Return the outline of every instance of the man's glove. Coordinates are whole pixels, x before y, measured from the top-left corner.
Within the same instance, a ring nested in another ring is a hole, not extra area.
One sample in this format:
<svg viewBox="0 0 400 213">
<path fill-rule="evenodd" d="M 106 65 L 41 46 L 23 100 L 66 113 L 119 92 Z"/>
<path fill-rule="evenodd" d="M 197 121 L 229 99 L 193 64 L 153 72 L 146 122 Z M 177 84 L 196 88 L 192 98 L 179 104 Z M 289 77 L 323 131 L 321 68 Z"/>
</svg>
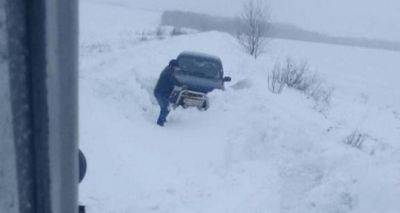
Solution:
<svg viewBox="0 0 400 213">
<path fill-rule="evenodd" d="M 169 102 L 175 104 L 179 95 L 180 90 L 181 92 L 180 88 L 175 86 L 169 97 Z"/>
</svg>

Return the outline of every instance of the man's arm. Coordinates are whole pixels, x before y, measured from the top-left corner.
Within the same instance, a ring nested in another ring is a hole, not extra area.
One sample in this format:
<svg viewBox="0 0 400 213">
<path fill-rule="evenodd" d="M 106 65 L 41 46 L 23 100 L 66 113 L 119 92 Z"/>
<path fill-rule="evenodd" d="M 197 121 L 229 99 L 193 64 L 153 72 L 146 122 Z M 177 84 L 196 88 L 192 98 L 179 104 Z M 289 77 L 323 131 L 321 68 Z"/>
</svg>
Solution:
<svg viewBox="0 0 400 213">
<path fill-rule="evenodd" d="M 182 83 L 181 83 L 177 80 L 175 76 L 176 70 L 174 70 L 171 75 L 171 81 L 174 86 L 183 86 Z M 175 67 L 174 69 L 176 69 Z"/>
</svg>

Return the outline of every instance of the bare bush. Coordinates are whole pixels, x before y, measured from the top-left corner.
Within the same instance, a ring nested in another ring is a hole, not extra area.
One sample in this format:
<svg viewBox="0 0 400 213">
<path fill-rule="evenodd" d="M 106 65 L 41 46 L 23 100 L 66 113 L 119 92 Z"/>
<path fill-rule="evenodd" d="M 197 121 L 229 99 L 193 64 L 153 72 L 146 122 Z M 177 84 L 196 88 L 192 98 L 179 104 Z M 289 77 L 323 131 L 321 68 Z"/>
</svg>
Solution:
<svg viewBox="0 0 400 213">
<path fill-rule="evenodd" d="M 322 80 L 316 80 L 311 84 L 310 84 L 309 88 L 305 91 L 308 96 L 312 98 L 315 102 L 314 108 L 319 111 L 322 112 L 328 107 L 330 106 L 333 90 L 333 88 L 327 86 L 322 83 Z M 314 78 L 317 79 L 319 78 Z"/>
<path fill-rule="evenodd" d="M 277 94 L 281 93 L 284 88 L 286 85 L 285 77 L 286 79 L 285 73 L 282 72 L 282 68 L 280 63 L 276 63 L 272 71 L 269 73 L 268 78 L 268 87 L 270 91 Z"/>
<path fill-rule="evenodd" d="M 158 27 L 157 28 L 155 33 L 157 38 L 157 39 L 161 40 L 164 39 L 165 35 L 165 30 L 160 26 Z"/>
<path fill-rule="evenodd" d="M 353 132 L 344 139 L 344 143 L 349 145 L 355 148 L 360 149 L 362 148 L 363 144 L 368 137 L 368 135 L 364 133 L 362 133 L 358 130 L 354 130 Z"/>
<path fill-rule="evenodd" d="M 283 65 L 281 62 L 277 62 L 272 70 L 269 75 L 269 84 L 272 88 L 276 88 L 276 86 L 282 90 L 284 86 L 305 92 L 313 85 L 318 83 L 317 77 L 314 75 L 308 76 L 310 73 L 309 68 L 307 62 L 297 63 L 293 60 L 291 58 L 287 58 Z"/>
<path fill-rule="evenodd" d="M 240 25 L 237 35 L 237 39 L 239 44 L 243 46 L 247 53 L 256 58 L 265 51 L 265 47 L 267 38 L 266 37 L 269 31 L 270 27 L 269 14 L 267 8 L 262 1 L 258 0 L 250 0 L 243 5 L 243 9 L 241 14 L 238 20 Z"/>
<path fill-rule="evenodd" d="M 284 63 L 277 62 L 272 70 L 268 76 L 268 87 L 271 92 L 276 93 L 281 93 L 284 87 L 295 89 L 305 94 L 306 96 L 311 98 L 315 103 L 315 109 L 321 112 L 325 110 L 330 104 L 333 88 L 326 86 L 322 80 L 315 74 L 311 72 L 307 62 L 298 63 L 291 59 L 292 58 L 287 58 Z"/>
<path fill-rule="evenodd" d="M 309 68 L 307 62 L 303 62 L 299 64 L 296 64 L 291 58 L 287 58 L 284 70 L 286 80 L 285 80 L 288 87 L 297 89 L 303 91 L 307 90 L 307 89 L 310 85 L 310 80 L 312 79 L 307 78 L 304 76 L 307 70 L 309 72 Z"/>
<path fill-rule="evenodd" d="M 146 41 L 150 40 L 149 39 L 146 32 L 142 31 L 139 36 L 139 40 L 143 42 Z"/>
</svg>

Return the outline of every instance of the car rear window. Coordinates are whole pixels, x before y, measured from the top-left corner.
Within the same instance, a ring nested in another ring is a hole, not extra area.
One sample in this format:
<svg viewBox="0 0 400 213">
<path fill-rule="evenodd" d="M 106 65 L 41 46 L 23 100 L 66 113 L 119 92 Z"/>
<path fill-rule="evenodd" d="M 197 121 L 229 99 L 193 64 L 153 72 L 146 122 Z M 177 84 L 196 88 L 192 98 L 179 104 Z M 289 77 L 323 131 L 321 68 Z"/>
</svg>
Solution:
<svg viewBox="0 0 400 213">
<path fill-rule="evenodd" d="M 211 59 L 195 57 L 185 56 L 183 56 L 178 59 L 179 66 L 183 71 L 185 73 L 196 76 L 206 78 L 221 78 L 221 73 L 222 67 L 220 63 L 220 62 Z"/>
</svg>

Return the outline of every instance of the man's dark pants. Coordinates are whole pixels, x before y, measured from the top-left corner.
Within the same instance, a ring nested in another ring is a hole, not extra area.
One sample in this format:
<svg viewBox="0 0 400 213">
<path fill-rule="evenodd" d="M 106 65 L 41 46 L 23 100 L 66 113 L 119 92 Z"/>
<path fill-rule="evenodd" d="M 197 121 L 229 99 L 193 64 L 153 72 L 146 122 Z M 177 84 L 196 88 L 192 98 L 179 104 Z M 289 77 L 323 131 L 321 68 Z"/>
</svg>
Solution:
<svg viewBox="0 0 400 213">
<path fill-rule="evenodd" d="M 158 103 L 160 106 L 160 113 L 159 117 L 157 121 L 157 124 L 163 126 L 166 121 L 166 117 L 168 116 L 169 112 L 168 105 L 169 107 L 169 97 L 165 95 L 161 94 L 155 94 L 156 100 L 157 98 Z"/>
</svg>

